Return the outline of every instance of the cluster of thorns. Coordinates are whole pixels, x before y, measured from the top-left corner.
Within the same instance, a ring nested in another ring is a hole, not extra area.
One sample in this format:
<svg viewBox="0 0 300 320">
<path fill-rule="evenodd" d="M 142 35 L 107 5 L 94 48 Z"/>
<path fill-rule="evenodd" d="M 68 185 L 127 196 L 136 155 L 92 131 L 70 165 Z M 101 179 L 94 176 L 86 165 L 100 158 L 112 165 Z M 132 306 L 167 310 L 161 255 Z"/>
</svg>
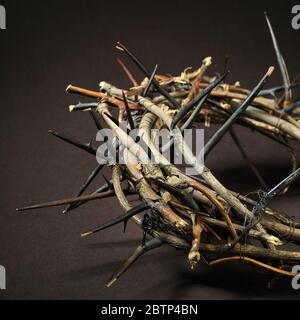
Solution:
<svg viewBox="0 0 300 320">
<path fill-rule="evenodd" d="M 288 215 L 277 212 L 268 207 L 273 198 L 288 191 L 290 185 L 300 175 L 295 153 L 289 141 L 293 140 L 300 141 L 300 116 L 297 112 L 300 106 L 300 100 L 292 100 L 292 88 L 298 85 L 297 81 L 290 82 L 287 70 L 268 17 L 266 15 L 283 81 L 283 86 L 263 90 L 263 87 L 275 68 L 270 67 L 253 90 L 244 89 L 238 81 L 232 85 L 225 82 L 228 72 L 226 67 L 223 74 L 212 77 L 207 76 L 206 72 L 212 61 L 210 57 L 204 59 L 201 66 L 193 72 L 189 67 L 178 77 L 158 75 L 156 66 L 153 72 L 149 71 L 139 59 L 122 44 L 118 43 L 117 48 L 129 57 L 143 73 L 145 78 L 141 83 L 137 82 L 125 64 L 118 60 L 132 84 L 130 89 L 122 90 L 106 82 L 100 82 L 100 91 L 93 91 L 69 85 L 66 91 L 96 99 L 91 103 L 81 103 L 70 107 L 70 111 L 89 111 L 99 131 L 103 122 L 113 131 L 114 137 L 113 146 L 124 155 L 125 164 L 109 163 L 112 170 L 112 178 L 91 194 L 83 195 L 84 192 L 105 165 L 98 164 L 83 185 L 76 197 L 23 208 L 18 210 L 24 210 L 68 204 L 64 212 L 69 212 L 92 200 L 116 196 L 125 213 L 100 226 L 82 234 L 83 238 L 122 222 L 126 225 L 130 219 L 144 231 L 143 241 L 121 267 L 114 274 L 106 286 L 111 286 L 138 258 L 146 252 L 166 244 L 185 251 L 190 264 L 193 269 L 200 260 L 212 266 L 228 261 L 242 261 L 281 275 L 295 276 L 290 267 L 300 261 L 300 253 L 277 248 L 291 242 L 298 244 L 300 240 L 300 224 Z M 205 145 L 202 151 L 205 158 L 209 154 L 226 133 L 230 133 L 235 143 L 260 183 L 261 190 L 257 201 L 226 188 L 194 154 L 184 140 L 183 130 L 191 127 L 200 122 L 220 124 L 220 127 Z M 292 173 L 272 188 L 268 186 L 248 156 L 233 129 L 233 124 L 238 124 L 250 128 L 275 141 L 287 149 L 292 163 Z M 163 156 L 163 151 L 172 146 L 197 172 L 197 176 L 188 175 Z M 153 128 L 159 129 L 168 128 L 172 134 L 172 138 L 168 144 L 157 147 L 152 138 L 151 132 Z M 89 144 L 85 144 L 57 132 L 49 131 L 55 136 L 95 156 L 98 151 Z M 149 155 L 129 134 L 132 129 L 138 129 L 139 134 L 155 158 L 155 164 L 149 162 Z M 133 194 L 139 195 L 139 205 L 133 205 L 129 197 Z M 119 116 L 116 120 L 110 112 L 111 108 L 117 109 Z M 128 125 L 124 131 L 120 125 L 126 121 Z M 123 181 L 127 181 L 126 188 Z"/>
</svg>

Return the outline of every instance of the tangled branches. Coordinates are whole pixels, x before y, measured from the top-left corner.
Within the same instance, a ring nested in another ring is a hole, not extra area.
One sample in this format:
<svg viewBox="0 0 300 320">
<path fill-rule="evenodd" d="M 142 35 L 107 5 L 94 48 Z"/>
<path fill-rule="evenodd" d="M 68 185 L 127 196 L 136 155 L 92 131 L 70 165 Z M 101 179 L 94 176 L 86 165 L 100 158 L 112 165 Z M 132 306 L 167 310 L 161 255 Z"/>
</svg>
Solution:
<svg viewBox="0 0 300 320">
<path fill-rule="evenodd" d="M 286 215 L 274 211 L 268 207 L 273 198 L 287 191 L 292 182 L 300 175 L 300 171 L 297 167 L 296 156 L 289 142 L 291 140 L 300 141 L 299 100 L 292 101 L 292 89 L 297 83 L 290 84 L 282 56 L 277 53 L 284 79 L 284 86 L 263 90 L 264 85 L 275 69 L 271 66 L 252 90 L 241 87 L 239 83 L 231 84 L 225 82 L 228 72 L 212 77 L 205 75 L 212 61 L 210 57 L 205 58 L 201 66 L 194 72 L 187 68 L 180 76 L 174 77 L 157 74 L 157 65 L 153 72 L 149 71 L 138 58 L 119 42 L 117 48 L 129 57 L 143 72 L 145 78 L 140 84 L 121 60 L 118 61 L 134 87 L 124 90 L 105 82 L 100 82 L 100 91 L 93 91 L 69 85 L 66 91 L 95 99 L 93 103 L 80 103 L 70 107 L 70 112 L 87 111 L 91 113 L 98 130 L 102 130 L 102 122 L 113 132 L 113 143 L 102 154 L 112 169 L 112 178 L 92 194 L 83 196 L 85 190 L 106 164 L 102 161 L 91 173 L 75 197 L 19 209 L 24 210 L 68 204 L 65 213 L 75 209 L 89 201 L 109 197 L 116 197 L 125 213 L 102 225 L 82 233 L 82 237 L 89 236 L 120 223 L 126 224 L 131 219 L 144 233 L 143 240 L 133 254 L 112 277 L 106 286 L 112 285 L 141 255 L 164 244 L 184 250 L 192 269 L 203 261 L 211 266 L 228 261 L 240 260 L 285 276 L 295 276 L 290 270 L 290 265 L 300 260 L 300 253 L 277 249 L 287 243 L 286 234 L 296 245 L 300 240 L 299 224 Z M 201 161 L 194 154 L 184 138 L 183 130 L 199 124 L 199 122 L 221 124 L 220 128 L 205 145 L 202 150 L 204 159 L 228 131 L 261 185 L 262 191 L 258 202 L 227 189 Z M 292 160 L 292 173 L 285 179 L 270 189 L 242 147 L 233 129 L 233 124 L 239 124 L 253 129 L 286 147 Z M 165 157 L 164 150 L 173 149 L 197 172 L 196 176 L 188 175 L 177 167 L 172 159 Z M 56 132 L 50 132 L 57 137 L 94 155 L 99 155 L 95 148 Z M 171 139 L 165 145 L 157 145 L 152 132 L 154 128 L 160 130 L 167 128 L 171 134 Z M 131 193 L 139 196 L 140 203 L 133 207 L 128 197 Z M 118 119 L 112 118 L 111 109 L 118 109 Z M 134 130 L 138 130 L 137 140 L 129 134 Z M 124 189 L 122 181 L 127 181 L 128 187 Z M 138 140 L 142 141 L 148 148 L 143 148 Z M 121 163 L 116 160 L 120 157 L 125 161 Z M 117 158 L 111 156 L 115 151 Z M 283 96 L 277 97 L 283 91 Z M 275 45 L 276 40 L 272 32 Z"/>
</svg>

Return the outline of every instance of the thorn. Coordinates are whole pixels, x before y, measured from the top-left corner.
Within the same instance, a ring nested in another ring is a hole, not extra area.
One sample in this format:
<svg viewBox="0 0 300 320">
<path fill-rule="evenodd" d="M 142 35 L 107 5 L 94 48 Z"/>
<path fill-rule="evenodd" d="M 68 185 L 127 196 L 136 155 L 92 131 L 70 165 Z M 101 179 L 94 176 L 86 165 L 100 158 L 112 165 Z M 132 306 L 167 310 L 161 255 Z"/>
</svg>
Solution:
<svg viewBox="0 0 300 320">
<path fill-rule="evenodd" d="M 134 122 L 132 117 L 131 110 L 129 108 L 127 99 L 125 94 L 123 90 L 122 91 L 123 99 L 127 115 L 128 121 L 129 121 L 130 129 L 133 130 L 135 129 Z"/>
<path fill-rule="evenodd" d="M 182 133 L 184 129 L 186 129 L 191 126 L 195 119 L 198 114 L 199 116 L 199 113 L 201 110 L 207 98 L 207 95 L 202 98 L 190 116 L 187 120 L 182 126 L 180 129 Z"/>
<path fill-rule="evenodd" d="M 102 178 L 103 177 L 105 181 L 108 186 L 109 190 L 114 190 L 114 187 L 112 183 L 108 180 L 104 174 L 102 174 Z"/>
<path fill-rule="evenodd" d="M 98 194 L 106 192 L 110 190 L 109 187 L 110 186 L 106 183 L 99 188 L 90 195 L 94 196 Z M 85 204 L 88 201 L 79 201 L 75 203 L 74 203 L 72 207 L 72 208 L 69 209 L 69 211 L 76 209 L 81 206 Z M 120 178 L 122 182 L 124 180 L 124 176 L 122 174 Z M 129 193 L 129 191 L 127 190 L 123 191 L 126 193 L 126 192 Z M 110 183 L 112 183 L 111 180 Z"/>
<path fill-rule="evenodd" d="M 257 202 L 255 206 L 252 210 L 255 218 L 245 227 L 243 231 L 240 235 L 231 245 L 229 249 L 229 250 L 235 247 L 236 244 L 242 240 L 246 238 L 250 230 L 254 228 L 260 221 L 262 217 L 262 213 L 263 211 L 275 197 L 281 193 L 285 188 L 297 179 L 300 175 L 300 168 L 299 168 L 283 180 L 273 188 L 262 196 L 259 202 Z"/>
<path fill-rule="evenodd" d="M 134 252 L 124 263 L 112 276 L 110 280 L 107 282 L 106 287 L 110 287 L 128 270 L 133 264 L 136 260 L 144 254 L 149 251 L 157 248 L 161 246 L 164 242 L 159 238 L 154 238 L 147 241 L 146 241 L 144 245 L 139 245 Z"/>
<path fill-rule="evenodd" d="M 83 193 L 88 187 L 101 170 L 103 169 L 104 165 L 102 164 L 98 164 L 93 170 L 84 183 L 81 187 L 79 191 L 76 196 L 77 197 L 81 196 Z M 73 205 L 71 204 L 70 203 L 66 209 L 61 212 L 64 214 L 65 214 L 74 208 L 74 206 L 78 203 L 73 203 Z"/>
<path fill-rule="evenodd" d="M 124 220 L 124 226 L 123 233 L 127 232 L 126 231 L 126 230 L 128 223 L 128 219 L 126 220 Z"/>
<path fill-rule="evenodd" d="M 269 30 L 272 40 L 275 52 L 283 81 L 285 89 L 285 102 L 290 101 L 291 101 L 291 91 L 289 90 L 290 82 L 288 71 L 283 57 L 280 51 L 279 47 L 273 28 L 266 12 L 264 12 L 266 20 Z"/>
<path fill-rule="evenodd" d="M 259 96 L 263 96 L 270 95 L 275 98 L 276 98 L 275 93 L 280 92 L 284 90 L 285 90 L 285 86 L 276 86 L 278 87 L 273 87 L 269 89 L 262 90 L 259 94 Z M 300 86 L 300 82 L 296 82 L 291 84 L 290 83 L 289 89 L 291 89 L 296 88 Z"/>
<path fill-rule="evenodd" d="M 268 202 L 267 201 L 267 206 L 271 200 L 282 192 L 285 188 L 296 180 L 300 175 L 300 168 L 297 169 L 297 170 L 292 173 L 278 184 L 271 190 L 268 192 L 266 197 Z"/>
<path fill-rule="evenodd" d="M 171 185 L 168 184 L 160 180 L 153 180 L 153 182 L 167 191 L 171 193 L 175 196 L 178 197 L 190 207 L 194 210 L 199 211 L 201 210 L 193 198 L 191 194 L 182 189 L 180 189 Z"/>
<path fill-rule="evenodd" d="M 147 237 L 147 234 L 145 230 L 144 229 L 143 234 L 141 245 L 144 246 L 145 246 L 145 244 L 147 240 L 146 235 Z"/>
<path fill-rule="evenodd" d="M 93 110 L 90 111 L 90 112 L 92 119 L 93 119 L 96 126 L 98 130 L 99 131 L 103 129 L 103 128 L 100 122 L 99 118 L 98 118 Z"/>
<path fill-rule="evenodd" d="M 245 111 L 248 107 L 254 100 L 265 84 L 268 79 L 271 75 L 274 70 L 274 67 L 270 67 L 267 72 L 262 78 L 256 86 L 242 103 L 233 113 L 226 121 L 222 126 L 210 139 L 206 144 L 204 147 L 204 156 L 207 156 L 210 152 L 215 146 L 222 138 L 229 129 Z"/>
<path fill-rule="evenodd" d="M 224 67 L 224 73 L 228 71 L 229 57 L 229 55 L 227 55 L 225 56 Z"/>
<path fill-rule="evenodd" d="M 135 63 L 148 79 L 152 78 L 150 73 L 141 61 L 132 53 L 121 43 L 117 41 L 117 49 L 120 49 L 127 54 L 130 59 Z M 157 90 L 159 92 L 168 100 L 175 109 L 180 109 L 180 105 L 176 100 L 176 99 L 171 96 L 159 83 L 154 77 L 153 80 L 153 84 Z"/>
<path fill-rule="evenodd" d="M 71 105 L 69 106 L 69 110 L 70 112 L 77 111 L 87 111 L 92 110 L 97 108 L 99 104 L 97 103 L 80 103 L 80 102 L 76 105 Z"/>
<path fill-rule="evenodd" d="M 152 73 L 150 78 L 147 84 L 147 85 L 144 90 L 143 95 L 145 97 L 146 97 L 151 86 L 153 82 L 153 80 L 156 74 L 158 66 L 158 64 L 156 64 L 156 65 L 153 72 Z"/>
<path fill-rule="evenodd" d="M 80 142 L 72 138 L 68 137 L 67 136 L 57 132 L 50 130 L 48 132 L 58 138 L 66 142 L 70 143 L 70 144 L 79 148 L 93 155 L 96 155 L 96 149 L 92 148 L 87 145 Z"/>
<path fill-rule="evenodd" d="M 214 81 L 204 89 L 189 103 L 180 109 L 173 119 L 171 126 L 173 130 L 177 124 L 196 104 L 206 96 L 208 96 L 212 90 L 220 84 L 225 78 L 229 73 L 229 71 L 228 71 L 222 75 Z"/>
<path fill-rule="evenodd" d="M 101 226 L 93 228 L 93 229 L 86 232 L 81 235 L 83 237 L 85 237 L 91 235 L 108 228 L 120 223 L 131 218 L 135 215 L 149 208 L 148 204 L 142 203 L 133 208 L 128 211 L 123 215 L 117 217 L 106 223 Z"/>
<path fill-rule="evenodd" d="M 27 207 L 19 208 L 15 209 L 18 211 L 24 211 L 49 207 L 64 205 L 72 203 L 76 203 L 80 201 L 85 201 L 85 202 L 93 200 L 100 199 L 116 195 L 113 191 L 109 190 L 101 193 L 91 194 L 92 195 L 87 195 L 76 197 L 53 201 L 39 204 L 32 205 Z"/>
</svg>

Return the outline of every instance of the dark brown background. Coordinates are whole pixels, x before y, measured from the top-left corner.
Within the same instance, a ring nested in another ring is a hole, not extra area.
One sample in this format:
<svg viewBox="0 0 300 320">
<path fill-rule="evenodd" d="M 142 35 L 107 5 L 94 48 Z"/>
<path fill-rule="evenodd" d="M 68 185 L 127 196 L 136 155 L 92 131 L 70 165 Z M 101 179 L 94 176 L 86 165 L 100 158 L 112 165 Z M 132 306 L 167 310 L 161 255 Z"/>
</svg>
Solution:
<svg viewBox="0 0 300 320">
<path fill-rule="evenodd" d="M 223 69 L 225 55 L 230 54 L 230 82 L 241 81 L 242 85 L 252 87 L 271 64 L 277 64 L 263 14 L 266 9 L 272 21 L 292 77 L 299 71 L 300 31 L 293 31 L 290 24 L 292 1 L 215 1 L 35 1 L 0 1 L 7 8 L 7 31 L 0 31 L 1 124 L 0 129 L 1 156 L 0 229 L 0 263 L 7 269 L 7 291 L 0 291 L 0 299 L 165 299 L 300 298 L 300 292 L 292 291 L 289 279 L 276 280 L 272 289 L 266 288 L 271 277 L 246 266 L 242 269 L 238 264 L 226 265 L 209 269 L 202 264 L 194 272 L 190 271 L 184 254 L 167 247 L 148 254 L 140 260 L 109 290 L 103 286 L 111 274 L 130 254 L 141 240 L 141 231 L 131 224 L 124 235 L 120 225 L 88 239 L 80 240 L 79 233 L 122 212 L 116 200 L 105 200 L 91 203 L 67 216 L 61 214 L 61 208 L 46 209 L 22 214 L 15 211 L 18 206 L 73 196 L 96 162 L 94 158 L 48 135 L 47 129 L 56 129 L 85 141 L 95 136 L 96 131 L 88 115 L 80 113 L 68 114 L 67 105 L 78 102 L 80 97 L 67 95 L 63 90 L 70 83 L 97 90 L 98 81 L 105 80 L 126 88 L 129 84 L 116 62 L 118 54 L 114 48 L 116 41 L 121 40 L 136 52 L 151 69 L 158 62 L 160 72 L 178 74 L 187 66 L 198 67 L 204 56 L 213 55 L 214 63 L 211 72 Z M 237 151 L 230 138 L 226 136 L 208 159 L 207 164 L 225 185 L 243 193 L 257 190 L 259 185 Z M 287 175 L 290 169 L 286 152 L 283 148 L 243 128 L 239 132 L 250 155 L 256 162 L 268 182 L 273 185 Z M 299 182 L 292 187 L 291 195 L 275 200 L 272 207 L 299 216 Z M 269 85 L 280 84 L 280 77 L 277 70 Z M 100 177 L 92 186 L 91 191 L 103 182 Z M 210 136 L 213 130 L 207 130 L 206 137 Z M 138 78 L 142 79 L 141 74 L 136 72 Z"/>
</svg>

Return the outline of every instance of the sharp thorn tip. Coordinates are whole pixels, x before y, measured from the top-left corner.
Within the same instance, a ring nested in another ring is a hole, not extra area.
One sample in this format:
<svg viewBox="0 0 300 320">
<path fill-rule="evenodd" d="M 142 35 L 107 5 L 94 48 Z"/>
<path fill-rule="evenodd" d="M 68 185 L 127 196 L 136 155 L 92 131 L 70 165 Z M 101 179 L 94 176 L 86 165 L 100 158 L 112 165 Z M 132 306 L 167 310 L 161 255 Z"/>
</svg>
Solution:
<svg viewBox="0 0 300 320">
<path fill-rule="evenodd" d="M 118 280 L 115 278 L 111 280 L 106 284 L 106 287 L 109 288 Z"/>
<path fill-rule="evenodd" d="M 88 232 L 83 233 L 82 232 L 81 237 L 86 237 L 94 233 L 90 231 Z"/>
</svg>

